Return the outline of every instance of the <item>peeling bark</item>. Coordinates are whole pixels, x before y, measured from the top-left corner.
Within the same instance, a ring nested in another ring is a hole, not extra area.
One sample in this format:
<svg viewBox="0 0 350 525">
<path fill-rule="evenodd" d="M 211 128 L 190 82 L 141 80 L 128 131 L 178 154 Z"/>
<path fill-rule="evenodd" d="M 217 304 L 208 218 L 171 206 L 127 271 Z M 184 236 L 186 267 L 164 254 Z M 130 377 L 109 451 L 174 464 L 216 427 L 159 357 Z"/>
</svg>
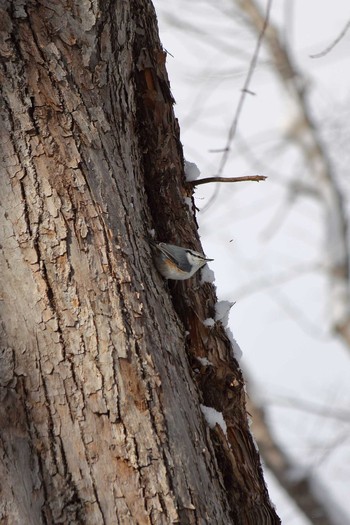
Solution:
<svg viewBox="0 0 350 525">
<path fill-rule="evenodd" d="M 224 330 L 219 321 L 211 330 L 200 322 L 213 314 L 216 297 L 210 284 L 199 285 L 199 277 L 169 288 L 155 271 L 148 242 L 149 230 L 154 227 L 159 239 L 199 247 L 195 219 L 182 199 L 193 191 L 184 183 L 182 151 L 165 66 L 165 55 L 159 43 L 154 9 L 149 1 L 86 3 L 19 1 L 2 2 L 0 50 L 1 118 L 1 271 L 0 436 L 1 522 L 12 524 L 170 524 L 234 524 L 280 523 L 266 492 L 259 460 L 247 424 L 243 378 Z M 228 428 L 226 437 L 218 426 L 210 431 L 202 417 L 200 402 L 222 411 Z M 206 356 L 213 365 L 201 368 L 195 356 Z"/>
</svg>

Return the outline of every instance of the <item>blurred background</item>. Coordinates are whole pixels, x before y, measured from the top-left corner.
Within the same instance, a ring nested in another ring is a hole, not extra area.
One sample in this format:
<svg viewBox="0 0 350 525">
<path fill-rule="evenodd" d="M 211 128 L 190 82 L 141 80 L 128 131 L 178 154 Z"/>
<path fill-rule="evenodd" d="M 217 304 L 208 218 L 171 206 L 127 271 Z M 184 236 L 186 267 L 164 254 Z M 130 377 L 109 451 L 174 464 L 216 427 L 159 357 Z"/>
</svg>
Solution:
<svg viewBox="0 0 350 525">
<path fill-rule="evenodd" d="M 218 297 L 235 303 L 231 310 L 229 325 L 243 353 L 240 363 L 246 374 L 254 432 L 265 462 L 265 475 L 271 497 L 284 525 L 350 524 L 350 340 L 349 249 L 350 140 L 349 121 L 350 93 L 350 6 L 348 1 L 290 0 L 261 1 L 245 0 L 175 0 L 168 2 L 155 0 L 162 44 L 168 53 L 167 64 L 186 160 L 197 163 L 202 178 L 218 175 L 229 177 L 260 174 L 269 177 L 265 182 L 216 183 L 197 186 L 195 195 L 201 239 L 206 255 L 215 259 L 210 265 L 215 274 Z M 267 16 L 269 20 L 260 48 L 259 43 Z M 329 513 L 325 519 L 321 515 L 325 508 Z"/>
</svg>

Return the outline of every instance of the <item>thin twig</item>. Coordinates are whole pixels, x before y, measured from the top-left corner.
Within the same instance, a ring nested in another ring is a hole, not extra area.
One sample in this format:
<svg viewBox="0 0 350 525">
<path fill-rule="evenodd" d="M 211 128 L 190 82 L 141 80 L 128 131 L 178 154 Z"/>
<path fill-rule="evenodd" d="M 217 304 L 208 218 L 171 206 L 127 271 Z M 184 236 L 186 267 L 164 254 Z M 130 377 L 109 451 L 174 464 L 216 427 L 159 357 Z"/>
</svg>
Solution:
<svg viewBox="0 0 350 525">
<path fill-rule="evenodd" d="M 337 38 L 323 51 L 319 53 L 312 55 L 310 55 L 310 58 L 319 58 L 324 56 L 330 52 L 342 39 L 344 37 L 350 26 L 350 21 L 348 21 L 343 29 Z"/>
<path fill-rule="evenodd" d="M 226 145 L 223 151 L 218 171 L 218 177 L 222 174 L 224 168 L 227 162 L 231 144 L 237 129 L 239 119 L 243 106 L 246 95 L 250 93 L 249 86 L 251 80 L 256 66 L 258 57 L 264 34 L 268 25 L 269 18 L 272 2 L 272 0 L 268 0 L 267 8 L 263 26 L 259 35 L 254 53 L 252 58 L 244 85 L 241 91 L 241 94 L 229 131 Z"/>
<path fill-rule="evenodd" d="M 258 182 L 263 181 L 267 179 L 267 176 L 253 175 L 255 176 L 250 176 L 232 177 L 228 178 L 224 177 L 219 177 L 217 176 L 194 180 L 193 181 L 189 181 L 187 182 L 193 186 L 196 186 L 202 184 L 217 182 L 235 182 L 254 181 Z"/>
<path fill-rule="evenodd" d="M 331 406 L 327 407 L 317 403 L 312 402 L 306 399 L 299 399 L 295 397 L 279 395 L 278 396 L 274 395 L 267 396 L 261 401 L 263 405 L 278 406 L 286 406 L 290 409 L 299 410 L 323 417 L 336 419 L 349 424 L 350 422 L 350 411 L 336 407 Z"/>
</svg>

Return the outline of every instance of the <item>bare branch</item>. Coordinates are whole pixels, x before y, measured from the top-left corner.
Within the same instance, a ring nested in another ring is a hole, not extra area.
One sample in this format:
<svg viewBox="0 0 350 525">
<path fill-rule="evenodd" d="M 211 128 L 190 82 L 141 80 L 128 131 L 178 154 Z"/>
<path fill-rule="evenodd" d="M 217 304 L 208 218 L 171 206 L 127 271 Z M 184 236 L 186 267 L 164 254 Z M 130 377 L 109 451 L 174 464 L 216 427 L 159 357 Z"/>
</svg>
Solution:
<svg viewBox="0 0 350 525">
<path fill-rule="evenodd" d="M 342 338 L 344 343 L 350 348 L 350 297 L 349 286 L 350 276 L 349 271 L 350 263 L 348 238 L 349 232 L 349 225 L 343 196 L 337 180 L 334 168 L 330 158 L 317 130 L 317 124 L 310 111 L 302 76 L 294 65 L 287 48 L 283 46 L 279 33 L 274 25 L 269 24 L 266 33 L 266 41 L 275 64 L 276 73 L 298 108 L 298 113 L 291 130 L 290 138 L 296 143 L 303 155 L 310 175 L 314 177 L 315 187 L 319 196 L 319 201 L 324 211 L 324 220 L 325 241 L 327 248 L 325 255 L 327 263 L 330 288 L 330 306 L 333 328 Z M 265 17 L 258 4 L 253 0 L 238 0 L 242 8 L 247 14 L 251 25 L 258 33 L 265 25 Z"/>
<path fill-rule="evenodd" d="M 251 176 L 246 176 L 226 178 L 227 177 L 221 177 L 217 176 L 194 180 L 193 181 L 189 181 L 187 182 L 193 186 L 197 186 L 203 184 L 217 182 L 240 182 L 253 181 L 258 182 L 263 181 L 267 179 L 267 176 L 255 175 Z"/>
<path fill-rule="evenodd" d="M 250 278 L 247 284 L 244 284 L 236 289 L 235 296 L 241 300 L 257 292 L 264 291 L 269 291 L 269 289 L 274 288 L 298 279 L 305 276 L 307 274 L 323 270 L 324 267 L 318 262 L 314 261 L 306 264 L 305 263 L 293 266 L 287 270 L 280 273 L 269 276 L 267 273 L 264 275 L 255 279 L 251 277 Z"/>
<path fill-rule="evenodd" d="M 273 406 L 284 406 L 290 409 L 298 410 L 314 414 L 326 418 L 335 419 L 350 424 L 350 411 L 345 409 L 341 409 L 333 406 L 329 407 L 325 407 L 317 403 L 304 399 L 301 400 L 295 397 L 277 395 L 279 396 L 266 396 L 263 401 Z"/>
<path fill-rule="evenodd" d="M 316 54 L 310 55 L 310 58 L 320 58 L 328 54 L 344 37 L 350 26 L 350 21 L 348 21 L 343 29 L 336 39 L 324 50 Z"/>
<path fill-rule="evenodd" d="M 268 24 L 272 1 L 273 0 L 268 0 L 264 22 L 259 35 L 254 53 L 252 58 L 244 85 L 241 91 L 241 95 L 228 134 L 227 142 L 222 155 L 218 171 L 218 177 L 222 174 L 224 168 L 227 162 L 231 144 L 235 134 L 238 124 L 238 122 L 247 93 L 252 94 L 249 89 L 250 82 L 256 67 L 258 57 L 264 35 Z"/>
<path fill-rule="evenodd" d="M 280 446 L 271 432 L 268 424 L 266 420 L 264 410 L 254 402 L 250 393 L 247 403 L 248 410 L 252 417 L 252 427 L 260 452 L 264 459 L 265 464 L 271 471 L 283 488 L 289 495 L 311 523 L 319 525 L 338 525 L 347 521 L 346 516 L 340 516 L 342 513 L 340 507 L 333 507 L 329 505 L 329 500 L 330 496 L 327 490 L 327 499 L 319 496 L 320 491 L 326 492 L 318 481 L 316 490 L 315 484 L 315 480 L 311 472 L 306 470 L 301 471 L 295 464 L 291 462 Z"/>
</svg>

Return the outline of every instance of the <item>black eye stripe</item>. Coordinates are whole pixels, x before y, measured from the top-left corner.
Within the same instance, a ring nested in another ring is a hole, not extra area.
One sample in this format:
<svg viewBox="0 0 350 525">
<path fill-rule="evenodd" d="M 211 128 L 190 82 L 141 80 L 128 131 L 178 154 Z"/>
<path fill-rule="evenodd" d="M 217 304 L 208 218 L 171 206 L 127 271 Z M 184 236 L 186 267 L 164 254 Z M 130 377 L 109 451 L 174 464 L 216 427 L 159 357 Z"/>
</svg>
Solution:
<svg viewBox="0 0 350 525">
<path fill-rule="evenodd" d="M 186 250 L 186 252 L 194 257 L 198 257 L 197 258 L 205 260 L 205 257 L 200 254 L 197 253 L 190 250 Z"/>
</svg>

